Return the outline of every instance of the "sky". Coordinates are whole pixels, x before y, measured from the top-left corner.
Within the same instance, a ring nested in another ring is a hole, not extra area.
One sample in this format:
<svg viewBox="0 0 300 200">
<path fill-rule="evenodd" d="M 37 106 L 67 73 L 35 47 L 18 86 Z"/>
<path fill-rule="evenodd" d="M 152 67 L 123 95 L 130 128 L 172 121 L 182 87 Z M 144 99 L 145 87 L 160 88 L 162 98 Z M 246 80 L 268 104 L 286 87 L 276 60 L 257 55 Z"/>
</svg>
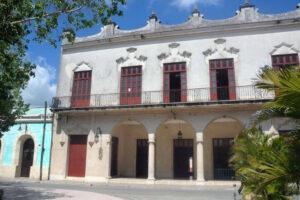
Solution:
<svg viewBox="0 0 300 200">
<path fill-rule="evenodd" d="M 165 23 L 167 25 L 185 22 L 191 14 L 195 5 L 197 5 L 201 14 L 203 14 L 205 19 L 223 19 L 235 16 L 235 14 L 239 7 L 244 4 L 244 0 L 127 0 L 127 5 L 121 8 L 125 15 L 121 17 L 112 17 L 113 21 L 117 23 L 122 30 L 135 29 L 145 26 L 153 10 L 164 25 Z M 56 92 L 57 75 L 59 70 L 60 52 L 60 43 L 57 48 L 55 48 L 47 43 L 39 44 L 31 41 L 27 54 L 27 58 L 38 66 L 35 71 L 36 76 L 30 79 L 28 86 L 23 92 L 24 101 L 32 106 L 43 106 L 45 99 L 51 104 L 51 98 L 55 96 Z M 260 13 L 267 14 L 274 14 L 287 12 L 295 10 L 298 3 L 300 3 L 300 0 L 249 0 L 249 3 L 258 8 Z M 102 25 L 95 25 L 93 28 L 82 30 L 75 34 L 80 37 L 92 35 L 100 32 Z"/>
</svg>

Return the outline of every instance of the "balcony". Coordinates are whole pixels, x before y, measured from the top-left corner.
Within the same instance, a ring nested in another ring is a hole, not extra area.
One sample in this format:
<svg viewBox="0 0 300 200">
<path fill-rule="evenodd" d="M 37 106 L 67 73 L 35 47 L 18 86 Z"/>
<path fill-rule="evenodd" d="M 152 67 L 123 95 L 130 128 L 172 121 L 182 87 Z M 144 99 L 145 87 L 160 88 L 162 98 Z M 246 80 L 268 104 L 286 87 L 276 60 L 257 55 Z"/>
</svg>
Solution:
<svg viewBox="0 0 300 200">
<path fill-rule="evenodd" d="M 112 108 L 113 107 L 137 106 L 138 105 L 143 106 L 156 105 L 160 105 L 164 106 L 172 104 L 192 104 L 194 105 L 198 103 L 200 104 L 237 103 L 243 103 L 256 101 L 261 102 L 269 100 L 274 98 L 274 93 L 261 89 L 259 89 L 252 85 L 248 86 L 236 86 L 234 89 L 234 96 L 232 97 L 225 91 L 232 90 L 232 88 L 204 88 L 190 89 L 175 91 L 151 91 L 123 93 L 103 94 L 93 94 L 87 97 L 85 101 L 90 101 L 86 104 L 87 103 L 82 104 L 74 103 L 74 97 L 69 96 L 63 97 L 54 97 L 52 107 L 54 109 L 86 108 L 108 107 Z M 215 91 L 217 91 L 217 95 L 210 95 Z"/>
</svg>

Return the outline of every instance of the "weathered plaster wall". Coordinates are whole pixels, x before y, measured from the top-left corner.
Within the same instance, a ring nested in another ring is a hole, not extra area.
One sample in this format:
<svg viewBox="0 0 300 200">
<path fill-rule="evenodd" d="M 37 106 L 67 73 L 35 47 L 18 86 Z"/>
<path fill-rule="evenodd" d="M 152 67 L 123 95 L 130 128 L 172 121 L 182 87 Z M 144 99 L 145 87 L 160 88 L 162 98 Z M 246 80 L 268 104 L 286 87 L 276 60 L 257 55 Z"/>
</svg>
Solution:
<svg viewBox="0 0 300 200">
<path fill-rule="evenodd" d="M 2 157 L 0 168 L 1 166 L 0 176 L 7 177 L 11 177 L 20 176 L 21 168 L 21 157 L 23 148 L 23 144 L 27 138 L 32 138 L 34 142 L 34 152 L 33 165 L 31 168 L 30 177 L 36 179 L 39 177 L 39 171 L 41 155 L 41 151 L 43 132 L 44 123 L 31 123 L 27 123 L 27 130 L 25 133 L 25 123 L 17 124 L 11 127 L 9 131 L 3 134 L 2 142 L 3 140 L 2 146 L 1 159 Z M 52 127 L 52 123 L 46 123 L 45 137 L 44 148 L 45 148 L 43 160 L 43 178 L 48 178 L 48 171 L 50 164 L 51 143 Z M 37 115 L 44 114 L 44 108 L 31 108 L 25 115 Z M 22 128 L 21 132 L 19 129 L 20 125 Z M 50 110 L 48 109 L 47 113 L 49 114 Z"/>
</svg>

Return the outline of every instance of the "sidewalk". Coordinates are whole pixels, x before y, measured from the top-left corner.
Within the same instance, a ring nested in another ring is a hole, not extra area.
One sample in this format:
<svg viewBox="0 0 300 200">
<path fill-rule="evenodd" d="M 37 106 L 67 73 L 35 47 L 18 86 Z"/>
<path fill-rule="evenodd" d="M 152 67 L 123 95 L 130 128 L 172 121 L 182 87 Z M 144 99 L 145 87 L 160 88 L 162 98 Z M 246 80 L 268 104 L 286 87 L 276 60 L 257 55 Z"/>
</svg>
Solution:
<svg viewBox="0 0 300 200">
<path fill-rule="evenodd" d="M 26 187 L 13 184 L 8 184 L 4 185 L 1 185 L 0 188 L 4 190 L 4 193 L 3 200 L 40 200 L 44 199 L 63 200 L 117 200 L 123 200 L 123 199 L 115 197 L 108 195 L 91 192 L 73 190 L 59 189 L 40 188 Z"/>
</svg>

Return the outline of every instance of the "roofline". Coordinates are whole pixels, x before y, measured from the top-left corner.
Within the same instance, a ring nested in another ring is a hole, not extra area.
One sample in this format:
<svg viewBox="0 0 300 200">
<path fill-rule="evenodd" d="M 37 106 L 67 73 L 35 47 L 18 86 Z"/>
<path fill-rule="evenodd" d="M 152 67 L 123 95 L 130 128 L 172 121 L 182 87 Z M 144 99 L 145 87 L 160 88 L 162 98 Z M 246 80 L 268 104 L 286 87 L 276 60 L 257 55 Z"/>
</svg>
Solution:
<svg viewBox="0 0 300 200">
<path fill-rule="evenodd" d="M 253 22 L 234 24 L 224 25 L 218 26 L 202 27 L 186 29 L 169 31 L 163 31 L 157 32 L 136 34 L 123 36 L 119 36 L 108 38 L 93 40 L 89 41 L 77 42 L 73 44 L 62 44 L 61 46 L 62 50 L 66 50 L 73 49 L 90 47 L 99 46 L 105 46 L 119 44 L 129 43 L 149 40 L 160 39 L 173 38 L 185 36 L 204 35 L 208 35 L 212 33 L 216 34 L 217 33 L 238 32 L 253 30 L 260 30 L 280 28 L 289 26 L 294 27 L 300 26 L 300 15 L 298 18 L 281 20 L 275 20 L 264 22 Z"/>
</svg>

